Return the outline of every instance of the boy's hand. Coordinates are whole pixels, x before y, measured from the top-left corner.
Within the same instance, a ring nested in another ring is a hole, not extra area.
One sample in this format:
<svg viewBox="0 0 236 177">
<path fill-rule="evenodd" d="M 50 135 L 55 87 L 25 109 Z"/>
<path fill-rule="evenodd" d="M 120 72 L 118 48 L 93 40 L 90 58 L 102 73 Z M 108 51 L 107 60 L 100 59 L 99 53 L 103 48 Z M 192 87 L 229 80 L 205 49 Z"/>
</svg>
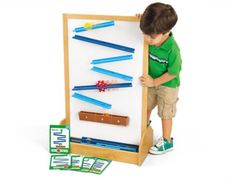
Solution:
<svg viewBox="0 0 236 177">
<path fill-rule="evenodd" d="M 141 82 L 141 85 L 147 87 L 154 87 L 155 86 L 154 83 L 154 79 L 148 75 L 144 75 L 139 78 Z"/>
</svg>

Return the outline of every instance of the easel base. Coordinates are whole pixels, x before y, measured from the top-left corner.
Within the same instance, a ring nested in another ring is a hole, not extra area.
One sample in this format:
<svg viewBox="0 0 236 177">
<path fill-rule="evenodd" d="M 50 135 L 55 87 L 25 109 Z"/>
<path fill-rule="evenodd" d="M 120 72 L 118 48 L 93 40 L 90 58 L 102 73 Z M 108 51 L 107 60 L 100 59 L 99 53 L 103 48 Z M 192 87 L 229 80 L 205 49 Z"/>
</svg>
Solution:
<svg viewBox="0 0 236 177">
<path fill-rule="evenodd" d="M 74 143 L 70 143 L 71 147 L 71 153 L 75 154 L 79 154 L 89 156 L 93 156 L 112 160 L 117 161 L 134 164 L 141 166 L 147 155 L 150 148 L 153 144 L 153 129 L 149 126 L 144 132 L 140 142 L 139 148 L 139 152 L 133 152 L 118 150 L 93 146 L 88 145 L 84 144 Z M 60 124 L 65 125 L 69 125 L 69 123 L 65 121 L 68 119 L 63 119 L 60 123 Z"/>
</svg>

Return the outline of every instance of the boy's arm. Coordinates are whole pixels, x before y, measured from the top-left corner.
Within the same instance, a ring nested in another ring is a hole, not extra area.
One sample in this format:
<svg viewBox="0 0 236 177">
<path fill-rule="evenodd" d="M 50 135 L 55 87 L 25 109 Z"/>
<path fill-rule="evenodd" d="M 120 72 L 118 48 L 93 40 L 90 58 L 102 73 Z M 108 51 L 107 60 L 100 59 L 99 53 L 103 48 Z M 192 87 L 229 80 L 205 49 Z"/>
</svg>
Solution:
<svg viewBox="0 0 236 177">
<path fill-rule="evenodd" d="M 151 87 L 155 87 L 167 82 L 175 78 L 176 76 L 177 75 L 172 75 L 167 72 L 165 73 L 159 77 L 155 79 L 154 80 L 151 76 L 147 75 L 144 75 L 140 77 L 140 79 L 142 86 Z"/>
<path fill-rule="evenodd" d="M 178 75 L 181 69 L 181 66 L 182 62 L 179 50 L 178 49 L 176 50 L 171 52 L 169 56 L 169 62 L 167 68 L 167 72 L 166 72 L 162 75 L 159 77 L 154 79 L 150 76 L 148 75 L 144 75 L 140 77 L 141 84 L 144 86 L 149 87 L 156 87 L 173 79 Z"/>
</svg>

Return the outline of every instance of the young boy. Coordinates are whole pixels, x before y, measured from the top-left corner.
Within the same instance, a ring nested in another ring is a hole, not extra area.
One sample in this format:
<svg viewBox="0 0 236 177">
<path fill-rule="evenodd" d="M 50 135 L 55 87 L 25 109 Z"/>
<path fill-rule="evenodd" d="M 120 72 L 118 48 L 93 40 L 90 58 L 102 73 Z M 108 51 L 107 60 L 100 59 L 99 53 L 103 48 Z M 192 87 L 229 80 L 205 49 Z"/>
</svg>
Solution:
<svg viewBox="0 0 236 177">
<path fill-rule="evenodd" d="M 173 138 L 171 137 L 172 125 L 172 119 L 175 115 L 176 111 L 176 103 L 178 99 L 178 92 L 180 83 L 180 79 L 179 75 L 181 68 L 181 62 L 180 50 L 172 34 L 171 30 L 175 25 L 177 21 L 177 15 L 175 11 L 172 6 L 166 4 L 160 3 L 153 3 L 146 8 L 144 12 L 141 16 L 140 23 L 140 27 L 144 35 L 145 40 L 149 43 L 149 75 L 144 75 L 140 77 L 141 84 L 146 87 L 148 87 L 148 108 L 147 112 L 148 122 L 149 122 L 151 112 L 157 105 L 158 109 L 158 114 L 161 119 L 162 123 L 162 138 L 158 139 L 158 143 L 149 149 L 149 153 L 154 154 L 162 154 L 169 151 L 173 149 Z"/>
</svg>

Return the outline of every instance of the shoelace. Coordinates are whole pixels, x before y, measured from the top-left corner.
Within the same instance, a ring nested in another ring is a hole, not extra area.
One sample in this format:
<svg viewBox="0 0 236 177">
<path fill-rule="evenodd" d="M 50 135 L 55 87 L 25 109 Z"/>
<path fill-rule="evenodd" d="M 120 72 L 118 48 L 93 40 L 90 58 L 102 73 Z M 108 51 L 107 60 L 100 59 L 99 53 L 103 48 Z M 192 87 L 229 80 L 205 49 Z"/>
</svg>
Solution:
<svg viewBox="0 0 236 177">
<path fill-rule="evenodd" d="M 164 145 L 164 141 L 163 137 L 162 137 L 158 139 L 157 142 L 156 146 L 159 147 L 160 147 Z"/>
</svg>

